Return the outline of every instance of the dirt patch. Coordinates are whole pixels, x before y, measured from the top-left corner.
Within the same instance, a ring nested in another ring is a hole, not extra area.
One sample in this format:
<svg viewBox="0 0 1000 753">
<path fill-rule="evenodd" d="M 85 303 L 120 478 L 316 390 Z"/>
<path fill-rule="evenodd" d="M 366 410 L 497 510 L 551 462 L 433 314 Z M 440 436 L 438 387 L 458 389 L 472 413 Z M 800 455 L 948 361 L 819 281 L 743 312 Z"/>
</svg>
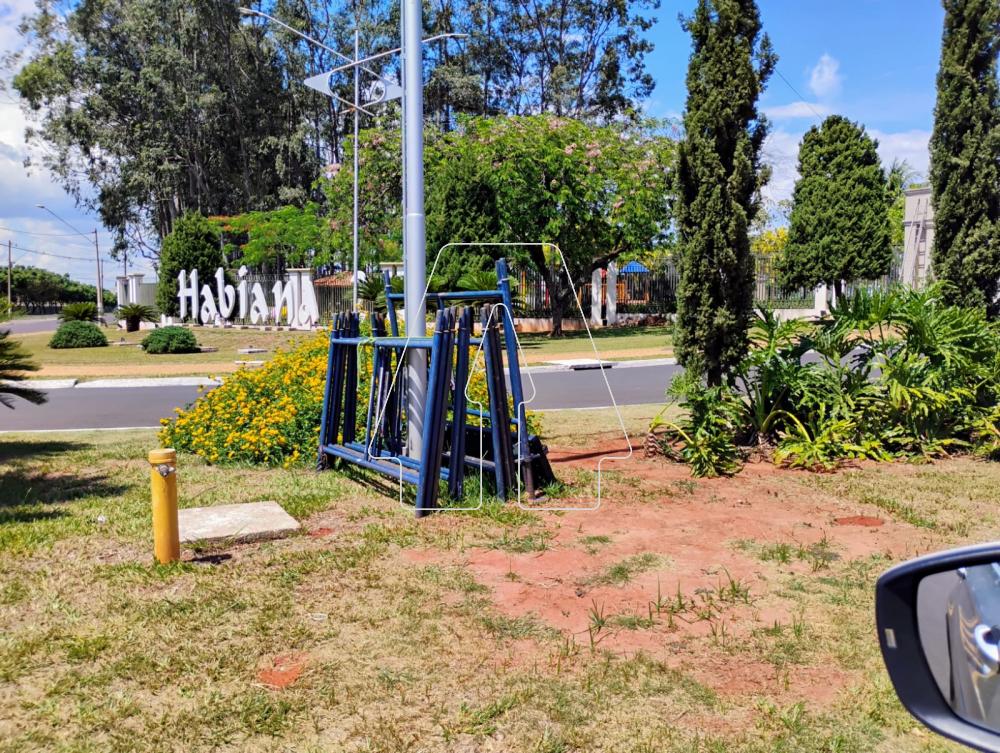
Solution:
<svg viewBox="0 0 1000 753">
<path fill-rule="evenodd" d="M 807 486 L 805 475 L 761 463 L 748 465 L 739 476 L 728 479 L 692 479 L 688 468 L 658 459 L 644 459 L 635 454 L 630 459 L 605 464 L 600 504 L 593 510 L 540 515 L 546 536 L 544 550 L 523 552 L 481 547 L 468 548 L 459 558 L 479 583 L 488 588 L 497 611 L 510 618 L 541 621 L 578 645 L 625 655 L 643 652 L 674 665 L 681 659 L 697 680 L 726 696 L 766 691 L 826 703 L 849 681 L 845 673 L 798 665 L 788 672 L 739 654 L 738 645 L 766 632 L 782 630 L 796 621 L 797 602 L 776 596 L 775 579 L 789 575 L 808 576 L 838 563 L 880 554 L 903 558 L 935 547 L 934 535 L 908 524 L 875 516 L 876 508 L 848 503 Z M 620 440 L 584 450 L 549 451 L 559 478 L 575 478 L 581 485 L 603 456 L 624 454 L 628 447 Z M 430 550 L 410 551 L 405 556 L 415 562 L 455 561 L 455 557 Z M 714 666 L 712 653 L 724 656 Z"/>
<path fill-rule="evenodd" d="M 307 664 L 307 657 L 302 654 L 288 654 L 274 657 L 269 665 L 259 670 L 257 676 L 258 682 L 268 688 L 278 690 L 282 690 L 289 687 L 297 681 L 302 674 Z"/>
<path fill-rule="evenodd" d="M 612 348 L 604 348 L 598 339 L 597 348 L 600 359 L 613 360 L 623 360 L 665 358 L 674 355 L 671 347 Z M 577 359 L 595 359 L 594 349 L 586 345 L 575 351 L 540 353 L 529 350 L 524 353 L 524 362 L 530 364 L 538 364 L 556 360 Z"/>
<path fill-rule="evenodd" d="M 881 527 L 885 522 L 879 517 L 858 515 L 854 516 L 834 519 L 834 523 L 839 526 Z"/>
<path fill-rule="evenodd" d="M 130 364 L 126 363 L 108 364 L 73 364 L 43 365 L 40 370 L 32 374 L 32 378 L 88 378 L 121 377 L 196 376 L 233 373 L 242 367 L 232 362 L 206 360 L 202 363 Z"/>
</svg>

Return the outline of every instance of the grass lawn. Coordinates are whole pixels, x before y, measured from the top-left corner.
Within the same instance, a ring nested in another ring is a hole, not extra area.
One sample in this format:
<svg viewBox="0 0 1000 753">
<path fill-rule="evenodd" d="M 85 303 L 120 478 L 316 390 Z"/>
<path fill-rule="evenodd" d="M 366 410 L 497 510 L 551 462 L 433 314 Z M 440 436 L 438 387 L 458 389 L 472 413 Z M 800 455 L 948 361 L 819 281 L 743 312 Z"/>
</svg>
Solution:
<svg viewBox="0 0 1000 753">
<path fill-rule="evenodd" d="M 272 356 L 276 348 L 286 348 L 310 336 L 308 332 L 297 332 L 202 328 L 194 328 L 199 345 L 219 348 L 216 352 L 188 354 L 147 354 L 137 346 L 146 335 L 146 331 L 125 334 L 123 330 L 108 328 L 106 333 L 110 344 L 124 339 L 128 346 L 111 345 L 102 348 L 52 349 L 47 346 L 53 333 L 24 334 L 11 336 L 24 345 L 41 368 L 32 378 L 56 378 L 143 377 L 222 374 L 238 370 L 237 360 L 265 360 Z M 239 349 L 249 347 L 266 348 L 268 352 L 248 355 L 237 353 Z"/>
<path fill-rule="evenodd" d="M 958 459 L 924 466 L 871 465 L 824 476 L 751 466 L 733 480 L 691 480 L 684 468 L 640 457 L 605 474 L 606 501 L 596 513 L 539 514 L 491 504 L 476 514 L 440 514 L 418 522 L 388 494 L 352 473 L 214 467 L 182 454 L 179 476 L 182 506 L 274 499 L 304 523 L 305 533 L 280 541 L 185 553 L 183 562 L 164 568 L 151 563 L 147 450 L 157 444 L 152 432 L 6 435 L 0 443 L 0 751 L 590 751 L 743 752 L 958 751 L 925 731 L 898 706 L 878 656 L 872 613 L 873 580 L 891 562 L 949 544 L 988 540 L 1000 533 L 1000 465 Z M 575 433 L 569 415 L 545 414 L 552 445 Z M 840 515 L 881 516 L 879 529 L 838 525 Z M 581 472 L 576 460 L 555 463 L 561 478 Z M 650 409 L 638 407 L 625 420 L 639 427 Z"/>
<path fill-rule="evenodd" d="M 615 360 L 630 360 L 668 357 L 672 355 L 672 325 L 600 328 L 590 330 L 601 358 Z M 584 358 L 595 358 L 594 351 L 586 332 L 566 332 L 562 337 L 554 338 L 546 334 L 519 334 L 519 341 L 527 363 L 538 363 L 553 359 Z"/>
</svg>

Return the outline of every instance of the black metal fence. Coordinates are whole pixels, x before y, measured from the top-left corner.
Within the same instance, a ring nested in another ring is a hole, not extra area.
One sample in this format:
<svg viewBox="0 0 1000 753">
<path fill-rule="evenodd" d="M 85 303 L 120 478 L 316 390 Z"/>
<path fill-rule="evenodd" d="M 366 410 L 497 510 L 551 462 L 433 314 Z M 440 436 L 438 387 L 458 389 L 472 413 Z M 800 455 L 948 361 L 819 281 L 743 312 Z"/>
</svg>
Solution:
<svg viewBox="0 0 1000 753">
<path fill-rule="evenodd" d="M 619 314 L 642 315 L 667 315 L 676 312 L 676 294 L 679 278 L 675 264 L 669 263 L 657 270 L 619 272 L 617 276 L 617 310 Z M 777 283 L 773 257 L 757 256 L 755 260 L 755 304 L 778 309 L 813 309 L 814 292 L 806 289 L 784 290 Z M 529 318 L 550 318 L 553 313 L 553 297 L 540 273 L 532 267 L 510 270 L 517 316 Z M 321 323 L 329 322 L 335 313 L 352 310 L 353 289 L 350 285 L 333 285 L 322 284 L 314 286 Z M 562 307 L 563 318 L 590 317 L 593 302 L 591 281 L 574 286 L 575 297 L 567 294 Z M 877 280 L 861 282 L 846 286 L 846 294 L 862 289 L 885 289 L 901 281 L 901 260 L 897 257 L 889 274 Z M 272 290 L 275 283 L 285 279 L 284 274 L 250 274 L 244 278 L 251 289 L 254 283 L 260 283 L 268 300 L 272 301 Z M 607 301 L 607 276 L 602 274 L 600 299 L 603 314 Z M 249 317 L 244 320 L 235 316 L 230 319 L 237 324 L 250 324 Z M 361 300 L 360 305 L 367 311 L 373 304 Z"/>
</svg>

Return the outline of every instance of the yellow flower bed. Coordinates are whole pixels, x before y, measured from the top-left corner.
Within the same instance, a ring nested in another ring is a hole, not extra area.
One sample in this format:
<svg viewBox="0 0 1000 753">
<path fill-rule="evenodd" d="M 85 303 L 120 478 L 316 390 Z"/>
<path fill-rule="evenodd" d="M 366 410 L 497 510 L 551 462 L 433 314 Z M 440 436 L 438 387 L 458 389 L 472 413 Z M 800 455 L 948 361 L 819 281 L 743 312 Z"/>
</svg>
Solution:
<svg viewBox="0 0 1000 753">
<path fill-rule="evenodd" d="M 321 332 L 293 350 L 278 353 L 259 369 L 239 371 L 226 378 L 222 385 L 202 395 L 187 409 L 178 409 L 175 419 L 163 419 L 159 438 L 163 445 L 199 455 L 213 464 L 260 464 L 285 467 L 311 463 L 316 459 L 328 350 L 328 333 Z M 363 430 L 371 375 L 371 348 L 361 348 L 358 384 L 358 426 Z M 469 394 L 488 408 L 485 377 L 480 366 L 472 378 Z M 535 417 L 528 419 L 532 430 L 537 429 Z M 470 360 L 476 355 L 473 348 Z"/>
</svg>

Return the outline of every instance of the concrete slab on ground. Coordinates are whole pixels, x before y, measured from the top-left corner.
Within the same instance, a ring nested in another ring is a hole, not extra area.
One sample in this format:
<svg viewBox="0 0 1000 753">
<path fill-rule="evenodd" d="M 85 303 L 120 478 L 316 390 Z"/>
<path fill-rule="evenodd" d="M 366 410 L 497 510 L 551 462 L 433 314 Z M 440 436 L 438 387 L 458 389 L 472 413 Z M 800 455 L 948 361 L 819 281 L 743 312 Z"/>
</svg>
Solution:
<svg viewBox="0 0 1000 753">
<path fill-rule="evenodd" d="M 602 369 L 608 369 L 614 367 L 614 362 L 585 358 L 581 359 L 565 359 L 548 361 L 547 363 L 573 370 Z"/>
<path fill-rule="evenodd" d="M 237 353 L 247 355 L 252 354 L 263 353 L 267 352 L 267 348 L 251 347 L 247 347 L 238 349 Z"/>
<path fill-rule="evenodd" d="M 178 511 L 180 543 L 205 542 L 226 542 L 233 543 L 278 538 L 282 537 L 299 529 L 299 523 L 275 501 L 221 505 L 207 507 L 182 509 Z"/>
</svg>

